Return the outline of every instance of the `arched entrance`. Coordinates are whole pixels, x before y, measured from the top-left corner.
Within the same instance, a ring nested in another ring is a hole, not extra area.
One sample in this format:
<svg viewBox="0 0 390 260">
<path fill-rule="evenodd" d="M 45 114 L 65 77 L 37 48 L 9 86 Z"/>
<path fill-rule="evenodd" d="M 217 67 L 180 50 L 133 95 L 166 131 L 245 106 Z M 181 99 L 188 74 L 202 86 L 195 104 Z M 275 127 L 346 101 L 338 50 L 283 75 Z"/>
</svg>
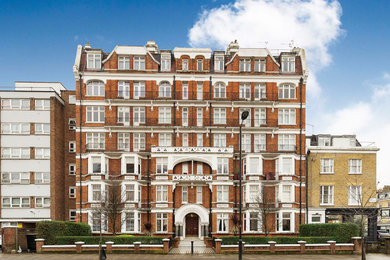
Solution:
<svg viewBox="0 0 390 260">
<path fill-rule="evenodd" d="M 187 237 L 194 236 L 199 236 L 199 217 L 197 214 L 193 213 L 190 213 L 186 215 L 185 220 L 185 232 Z"/>
</svg>

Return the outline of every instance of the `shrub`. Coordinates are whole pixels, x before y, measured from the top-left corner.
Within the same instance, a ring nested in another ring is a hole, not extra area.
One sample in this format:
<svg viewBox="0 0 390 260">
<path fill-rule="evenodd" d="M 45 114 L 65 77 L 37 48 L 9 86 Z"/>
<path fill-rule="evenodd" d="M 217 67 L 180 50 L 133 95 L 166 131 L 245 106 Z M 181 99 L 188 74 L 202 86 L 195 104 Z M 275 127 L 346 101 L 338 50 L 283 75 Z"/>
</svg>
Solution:
<svg viewBox="0 0 390 260">
<path fill-rule="evenodd" d="M 332 237 L 243 237 L 243 242 L 247 243 L 248 244 L 268 244 L 268 241 L 274 241 L 279 244 L 297 244 L 297 241 L 305 241 L 309 244 L 320 243 L 325 243 L 330 240 L 334 240 L 336 238 Z M 238 242 L 238 237 L 219 237 L 222 239 L 222 243 L 225 245 L 230 245 L 237 244 Z"/>
<path fill-rule="evenodd" d="M 116 244 L 132 244 L 135 242 L 140 242 L 143 244 L 162 244 L 162 240 L 164 237 L 137 236 L 131 236 L 125 235 L 123 236 L 103 236 L 102 239 L 102 243 L 104 243 L 110 241 L 114 242 Z M 55 244 L 62 245 L 74 244 L 74 243 L 78 241 L 82 241 L 86 244 L 99 244 L 100 238 L 99 236 L 58 236 L 55 240 Z"/>
<path fill-rule="evenodd" d="M 305 236 L 330 236 L 335 237 L 336 242 L 345 243 L 350 242 L 351 238 L 359 235 L 359 229 L 356 224 L 348 223 L 328 223 L 326 224 L 304 224 L 300 225 L 300 235 Z"/>
<path fill-rule="evenodd" d="M 45 244 L 54 244 L 57 236 L 71 235 L 73 236 L 82 235 L 87 236 L 91 234 L 90 228 L 87 224 L 83 223 L 78 223 L 63 221 L 42 221 L 37 223 L 36 229 L 37 233 L 37 238 L 45 238 Z"/>
</svg>

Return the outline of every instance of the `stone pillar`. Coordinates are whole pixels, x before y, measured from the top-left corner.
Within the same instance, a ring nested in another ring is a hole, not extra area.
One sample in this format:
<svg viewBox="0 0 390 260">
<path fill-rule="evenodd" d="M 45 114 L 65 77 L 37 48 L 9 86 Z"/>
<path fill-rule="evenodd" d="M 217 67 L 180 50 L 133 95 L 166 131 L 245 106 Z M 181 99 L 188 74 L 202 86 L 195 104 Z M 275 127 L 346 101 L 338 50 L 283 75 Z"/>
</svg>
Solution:
<svg viewBox="0 0 390 260">
<path fill-rule="evenodd" d="M 42 251 L 42 247 L 44 244 L 45 239 L 39 238 L 41 239 L 35 239 L 36 245 L 36 251 L 37 253 L 41 253 Z"/>
<path fill-rule="evenodd" d="M 244 253 L 245 249 L 245 243 L 246 242 L 242 241 L 242 253 Z"/>
<path fill-rule="evenodd" d="M 75 242 L 76 247 L 76 251 L 77 253 L 81 253 L 82 251 L 82 245 L 85 243 L 81 241 L 77 241 L 79 242 Z"/>
<path fill-rule="evenodd" d="M 134 248 L 135 253 L 139 253 L 140 251 L 140 246 L 141 242 L 133 242 Z"/>
<path fill-rule="evenodd" d="M 336 252 L 336 241 L 328 241 L 326 242 L 330 244 L 330 250 L 331 254 L 335 254 Z"/>
<path fill-rule="evenodd" d="M 163 243 L 163 245 L 164 253 L 168 254 L 169 250 L 169 243 L 170 239 L 168 238 L 164 238 L 166 239 L 162 239 Z"/>
<path fill-rule="evenodd" d="M 268 241 L 268 243 L 270 246 L 270 253 L 275 253 L 276 251 L 276 245 L 275 247 L 276 242 L 274 241 Z"/>
<path fill-rule="evenodd" d="M 306 241 L 298 241 L 298 243 L 300 246 L 300 253 L 303 254 L 305 253 L 306 249 Z"/>
<path fill-rule="evenodd" d="M 108 253 L 112 253 L 112 245 L 115 243 L 111 241 L 107 241 L 106 243 L 105 241 L 106 247 L 106 252 Z"/>
<path fill-rule="evenodd" d="M 361 239 L 363 238 L 359 237 L 352 237 L 352 239 L 354 246 L 354 253 L 356 254 L 360 254 L 361 252 Z"/>
<path fill-rule="evenodd" d="M 221 253 L 221 249 L 222 239 L 215 239 L 215 250 L 217 254 L 220 254 Z"/>
</svg>

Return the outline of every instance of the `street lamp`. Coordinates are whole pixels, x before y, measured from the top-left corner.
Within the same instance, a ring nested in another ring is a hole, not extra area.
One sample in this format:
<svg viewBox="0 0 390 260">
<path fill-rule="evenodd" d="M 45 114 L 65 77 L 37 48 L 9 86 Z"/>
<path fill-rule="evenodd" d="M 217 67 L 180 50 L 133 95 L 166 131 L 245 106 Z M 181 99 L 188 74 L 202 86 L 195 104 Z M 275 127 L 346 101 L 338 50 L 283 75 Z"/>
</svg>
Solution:
<svg viewBox="0 0 390 260">
<path fill-rule="evenodd" d="M 248 110 L 244 110 L 241 114 L 240 118 L 241 120 L 240 124 L 239 125 L 239 258 L 237 259 L 241 260 L 242 258 L 242 124 L 245 119 L 249 116 L 249 112 Z"/>
</svg>

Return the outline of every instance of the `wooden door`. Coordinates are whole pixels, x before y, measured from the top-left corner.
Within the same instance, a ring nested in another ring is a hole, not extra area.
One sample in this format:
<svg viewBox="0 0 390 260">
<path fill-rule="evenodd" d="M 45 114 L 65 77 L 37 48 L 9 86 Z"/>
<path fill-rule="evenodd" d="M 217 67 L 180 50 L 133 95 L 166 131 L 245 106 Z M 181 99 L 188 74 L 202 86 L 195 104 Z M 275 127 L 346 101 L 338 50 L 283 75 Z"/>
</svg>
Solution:
<svg viewBox="0 0 390 260">
<path fill-rule="evenodd" d="M 198 236 L 198 229 L 199 219 L 198 215 L 191 213 L 186 216 L 186 236 Z"/>
</svg>

